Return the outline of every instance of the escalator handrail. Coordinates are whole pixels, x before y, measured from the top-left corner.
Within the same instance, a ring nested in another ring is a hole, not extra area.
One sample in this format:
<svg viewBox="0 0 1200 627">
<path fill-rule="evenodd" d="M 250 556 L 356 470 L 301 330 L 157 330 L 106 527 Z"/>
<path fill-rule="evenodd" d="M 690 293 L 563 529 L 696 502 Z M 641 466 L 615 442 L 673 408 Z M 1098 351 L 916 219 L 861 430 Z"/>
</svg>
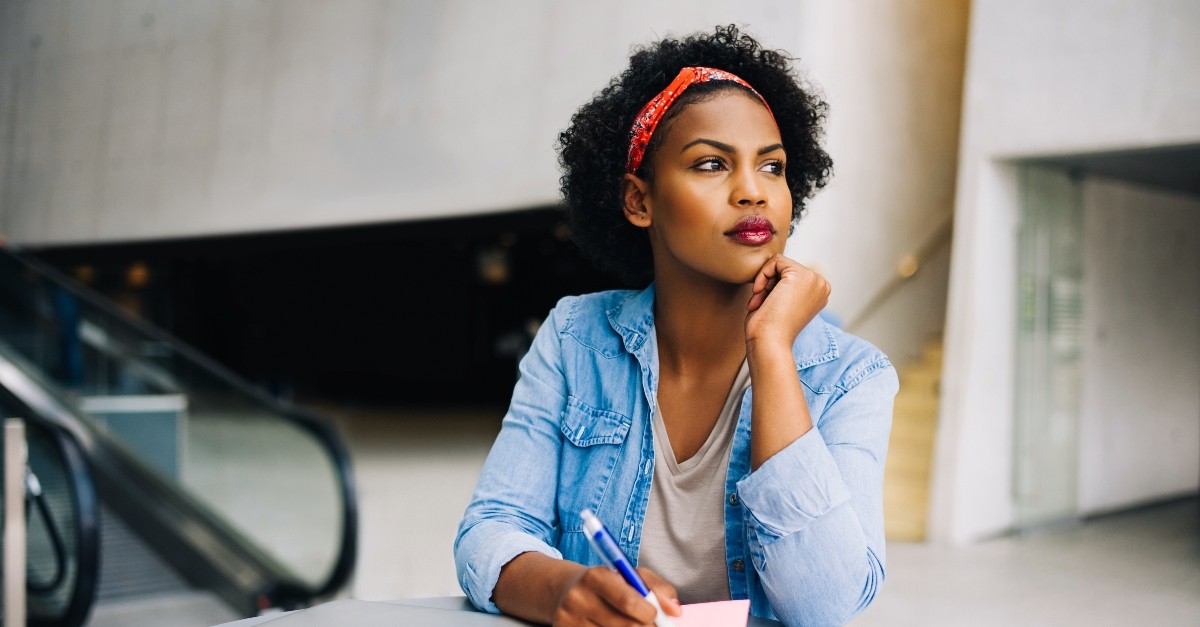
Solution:
<svg viewBox="0 0 1200 627">
<path fill-rule="evenodd" d="M 53 432 L 60 445 L 73 487 L 78 515 L 78 523 L 76 529 L 76 544 L 78 552 L 76 566 L 75 591 L 61 624 L 72 626 L 85 624 L 94 603 L 98 584 L 100 535 L 99 506 L 94 484 L 80 445 L 70 433 L 55 427 Z"/>
<path fill-rule="evenodd" d="M 113 305 L 98 293 L 82 285 L 40 260 L 19 253 L 10 248 L 0 248 L 0 259 L 8 259 L 92 306 L 119 322 L 152 339 L 170 346 L 175 353 L 269 410 L 303 428 L 312 435 L 328 453 L 337 474 L 337 480 L 343 501 L 342 519 L 343 526 L 337 558 L 331 572 L 324 582 L 311 592 L 311 597 L 325 597 L 335 592 L 345 585 L 352 573 L 357 557 L 358 506 L 349 453 L 328 420 L 311 411 L 277 399 L 218 362 L 163 330 Z"/>
</svg>

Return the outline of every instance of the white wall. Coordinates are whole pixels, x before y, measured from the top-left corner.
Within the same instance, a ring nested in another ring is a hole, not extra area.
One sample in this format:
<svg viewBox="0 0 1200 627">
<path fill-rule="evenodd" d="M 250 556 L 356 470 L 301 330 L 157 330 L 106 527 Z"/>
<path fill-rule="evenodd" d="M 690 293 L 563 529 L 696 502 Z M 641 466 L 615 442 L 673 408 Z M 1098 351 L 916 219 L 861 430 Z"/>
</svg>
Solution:
<svg viewBox="0 0 1200 627">
<path fill-rule="evenodd" d="M 1111 0 L 1085 3 L 1072 0 L 976 0 L 972 4 L 964 101 L 941 405 L 930 531 L 934 539 L 964 543 L 1007 530 L 1012 521 L 1012 386 L 1017 208 L 1016 179 L 1007 161 L 1023 157 L 1200 142 L 1200 75 L 1195 70 L 1195 59 L 1200 58 L 1200 3 L 1189 0 Z"/>
<path fill-rule="evenodd" d="M 1095 179 L 1084 182 L 1084 322 L 1082 404 L 1079 426 L 1079 505 L 1081 513 L 1096 513 L 1196 491 L 1200 484 L 1200 197 L 1171 194 L 1118 182 Z"/>
</svg>

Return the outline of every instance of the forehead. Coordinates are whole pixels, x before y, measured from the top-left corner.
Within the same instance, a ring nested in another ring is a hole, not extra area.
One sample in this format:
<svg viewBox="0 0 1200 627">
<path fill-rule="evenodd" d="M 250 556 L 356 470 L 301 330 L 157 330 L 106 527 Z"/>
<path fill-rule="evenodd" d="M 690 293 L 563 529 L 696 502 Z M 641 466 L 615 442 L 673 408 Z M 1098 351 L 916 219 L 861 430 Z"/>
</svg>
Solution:
<svg viewBox="0 0 1200 627">
<path fill-rule="evenodd" d="M 781 137 L 777 124 L 768 109 L 753 95 L 740 90 L 729 89 L 721 91 L 684 107 L 666 125 L 662 146 L 679 146 L 701 137 L 715 140 L 735 146 L 747 145 L 754 149 L 779 142 Z"/>
</svg>

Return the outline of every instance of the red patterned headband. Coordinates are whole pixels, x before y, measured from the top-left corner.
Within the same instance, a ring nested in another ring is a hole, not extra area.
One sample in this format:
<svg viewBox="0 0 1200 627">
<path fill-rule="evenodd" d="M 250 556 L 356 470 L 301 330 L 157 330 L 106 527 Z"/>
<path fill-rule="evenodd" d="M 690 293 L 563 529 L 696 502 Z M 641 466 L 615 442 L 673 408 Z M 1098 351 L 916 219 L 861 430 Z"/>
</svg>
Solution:
<svg viewBox="0 0 1200 627">
<path fill-rule="evenodd" d="M 734 74 L 719 69 L 707 67 L 685 67 L 665 89 L 644 105 L 635 118 L 631 129 L 626 171 L 633 174 L 640 166 L 647 147 L 659 123 L 666 112 L 685 90 L 692 85 L 713 81 L 730 81 L 742 86 L 749 90 L 760 99 L 770 112 L 770 108 L 763 97 L 744 80 Z"/>
</svg>

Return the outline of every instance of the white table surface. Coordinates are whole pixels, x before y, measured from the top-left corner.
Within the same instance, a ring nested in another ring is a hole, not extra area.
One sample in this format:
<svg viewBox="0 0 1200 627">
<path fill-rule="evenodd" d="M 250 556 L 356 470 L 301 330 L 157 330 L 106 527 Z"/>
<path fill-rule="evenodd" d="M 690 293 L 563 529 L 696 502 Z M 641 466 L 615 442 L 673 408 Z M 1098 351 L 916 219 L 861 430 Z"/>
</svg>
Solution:
<svg viewBox="0 0 1200 627">
<path fill-rule="evenodd" d="M 218 627 L 248 627 L 258 625 L 273 627 L 321 627 L 347 625 L 359 627 L 394 627 L 398 625 L 419 625 L 431 627 L 472 627 L 476 625 L 483 627 L 514 626 L 527 627 L 529 623 L 509 617 L 478 612 L 463 596 L 395 600 L 386 602 L 348 600 L 334 601 L 303 610 L 250 618 L 223 624 Z M 746 627 L 771 627 L 781 625 L 776 621 L 751 616 Z"/>
</svg>

